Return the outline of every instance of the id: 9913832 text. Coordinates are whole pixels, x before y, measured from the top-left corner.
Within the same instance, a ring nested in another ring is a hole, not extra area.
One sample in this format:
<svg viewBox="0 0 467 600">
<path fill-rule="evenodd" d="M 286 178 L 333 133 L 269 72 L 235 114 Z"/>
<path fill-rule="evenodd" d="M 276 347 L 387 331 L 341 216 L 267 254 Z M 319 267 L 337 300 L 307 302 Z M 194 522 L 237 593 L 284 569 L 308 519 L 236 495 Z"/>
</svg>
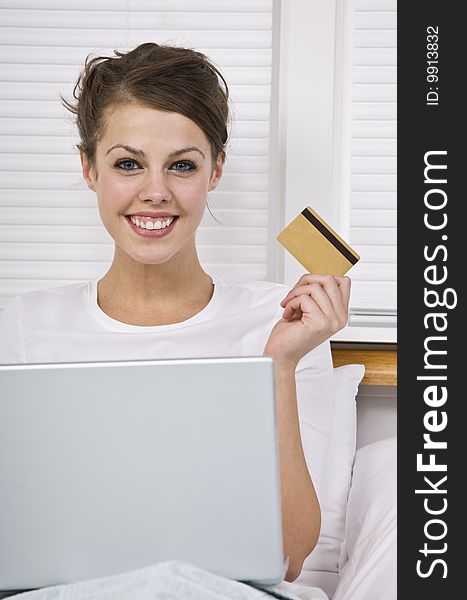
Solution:
<svg viewBox="0 0 467 600">
<path fill-rule="evenodd" d="M 426 80 L 428 84 L 428 88 L 426 96 L 426 106 L 438 106 L 439 102 L 439 91 L 438 82 L 439 78 L 438 74 L 439 70 L 438 62 L 439 54 L 439 49 L 438 26 L 428 26 L 426 32 Z"/>
</svg>

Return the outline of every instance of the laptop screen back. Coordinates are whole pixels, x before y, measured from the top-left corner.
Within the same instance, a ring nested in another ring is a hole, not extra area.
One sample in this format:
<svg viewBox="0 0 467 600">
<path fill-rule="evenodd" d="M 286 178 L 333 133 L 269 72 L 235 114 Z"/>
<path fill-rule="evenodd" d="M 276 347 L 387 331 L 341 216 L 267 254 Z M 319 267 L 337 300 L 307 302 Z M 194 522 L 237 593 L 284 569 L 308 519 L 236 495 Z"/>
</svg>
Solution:
<svg viewBox="0 0 467 600">
<path fill-rule="evenodd" d="M 273 362 L 267 358 L 234 358 L 92 363 L 0 367 L 0 589 L 27 589 L 116 574 L 167 560 L 183 560 L 232 579 L 273 584 L 283 576 L 279 472 L 275 417 Z"/>
</svg>

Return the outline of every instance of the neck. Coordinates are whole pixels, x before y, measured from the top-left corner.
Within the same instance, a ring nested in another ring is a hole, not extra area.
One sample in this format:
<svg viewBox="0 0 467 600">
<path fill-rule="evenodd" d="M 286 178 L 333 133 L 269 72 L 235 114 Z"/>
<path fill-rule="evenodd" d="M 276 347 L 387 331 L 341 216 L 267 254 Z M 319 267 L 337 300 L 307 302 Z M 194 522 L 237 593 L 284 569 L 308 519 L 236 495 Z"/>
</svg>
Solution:
<svg viewBox="0 0 467 600">
<path fill-rule="evenodd" d="M 117 249 L 110 269 L 98 283 L 98 301 L 100 308 L 110 316 L 125 323 L 141 325 L 157 325 L 181 322 L 193 316 L 205 307 L 211 299 L 213 291 L 212 279 L 202 269 L 196 252 L 189 261 L 184 260 L 182 264 L 174 264 L 175 260 L 156 265 L 139 263 Z"/>
</svg>

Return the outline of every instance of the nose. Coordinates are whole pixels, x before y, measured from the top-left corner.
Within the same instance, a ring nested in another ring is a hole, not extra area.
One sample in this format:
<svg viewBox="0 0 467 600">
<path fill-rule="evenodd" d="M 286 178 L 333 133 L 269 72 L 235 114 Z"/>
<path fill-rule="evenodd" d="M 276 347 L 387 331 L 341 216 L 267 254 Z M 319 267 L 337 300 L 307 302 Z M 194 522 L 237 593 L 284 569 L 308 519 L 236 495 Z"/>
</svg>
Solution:
<svg viewBox="0 0 467 600">
<path fill-rule="evenodd" d="M 163 173 L 152 171 L 147 171 L 143 180 L 142 180 L 138 195 L 139 199 L 144 202 L 151 202 L 157 204 L 164 201 L 168 201 L 172 198 L 171 193 L 166 181 L 165 174 Z"/>
</svg>

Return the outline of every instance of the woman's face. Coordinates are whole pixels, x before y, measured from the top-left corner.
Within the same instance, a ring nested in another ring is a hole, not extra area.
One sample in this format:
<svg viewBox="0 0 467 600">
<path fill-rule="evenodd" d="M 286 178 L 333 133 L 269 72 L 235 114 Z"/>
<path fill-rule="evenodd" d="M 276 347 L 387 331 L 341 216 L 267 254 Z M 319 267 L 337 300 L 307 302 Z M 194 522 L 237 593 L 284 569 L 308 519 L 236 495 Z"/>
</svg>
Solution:
<svg viewBox="0 0 467 600">
<path fill-rule="evenodd" d="M 89 187 L 96 192 L 102 222 L 115 242 L 118 251 L 123 251 L 135 261 L 146 264 L 162 264 L 176 256 L 182 258 L 195 252 L 195 233 L 204 214 L 208 192 L 216 187 L 222 173 L 222 160 L 213 163 L 210 144 L 204 133 L 193 121 L 178 113 L 161 111 L 134 103 L 112 108 L 107 112 L 103 135 L 97 144 L 94 164 L 90 164 L 86 156 L 82 155 L 83 174 Z"/>
</svg>

